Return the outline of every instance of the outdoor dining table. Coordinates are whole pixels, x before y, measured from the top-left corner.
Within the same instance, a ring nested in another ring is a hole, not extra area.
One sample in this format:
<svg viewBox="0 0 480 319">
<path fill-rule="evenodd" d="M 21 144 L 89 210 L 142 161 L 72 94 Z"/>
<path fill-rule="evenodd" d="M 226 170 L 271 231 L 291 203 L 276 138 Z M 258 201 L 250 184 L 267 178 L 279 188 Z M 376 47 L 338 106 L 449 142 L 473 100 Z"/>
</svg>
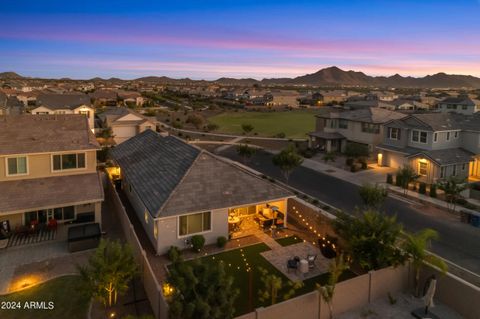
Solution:
<svg viewBox="0 0 480 319">
<path fill-rule="evenodd" d="M 235 230 L 237 228 L 237 224 L 240 222 L 240 218 L 235 216 L 231 217 L 228 217 L 228 221 L 229 227 L 230 229 Z"/>
</svg>

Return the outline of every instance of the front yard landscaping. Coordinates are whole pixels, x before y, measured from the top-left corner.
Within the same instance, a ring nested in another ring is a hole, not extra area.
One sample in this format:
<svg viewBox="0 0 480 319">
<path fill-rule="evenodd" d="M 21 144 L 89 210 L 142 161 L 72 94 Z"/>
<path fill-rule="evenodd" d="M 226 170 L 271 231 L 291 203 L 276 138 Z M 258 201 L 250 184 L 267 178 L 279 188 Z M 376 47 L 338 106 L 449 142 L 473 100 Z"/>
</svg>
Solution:
<svg viewBox="0 0 480 319">
<path fill-rule="evenodd" d="M 59 278 L 53 279 L 43 284 L 4 296 L 0 296 L 0 304 L 4 305 L 9 308 L 13 307 L 16 309 L 0 309 L 0 318 L 5 319 L 28 319 L 32 318 L 41 319 L 61 319 L 65 318 L 72 319 L 86 319 L 89 302 L 89 298 L 82 295 L 78 288 L 80 284 L 80 276 L 65 276 Z M 29 306 L 34 307 L 43 307 L 47 309 L 25 309 Z M 31 302 L 36 302 L 36 304 L 31 304 Z M 49 306 L 54 307 L 49 310 Z M 44 302 L 43 306 L 41 302 Z"/>
<path fill-rule="evenodd" d="M 260 253 L 271 249 L 265 244 L 261 243 L 250 246 L 200 258 L 205 263 L 210 264 L 220 262 L 224 264 L 227 275 L 234 277 L 234 286 L 239 290 L 239 294 L 235 301 L 235 317 L 252 311 L 256 308 L 269 305 L 269 302 L 261 302 L 259 298 L 259 291 L 263 289 L 259 267 L 267 270 L 268 274 L 273 274 L 279 277 L 287 284 L 288 279 L 285 275 L 266 260 Z M 316 287 L 316 283 L 325 284 L 328 279 L 328 272 L 304 281 L 304 286 L 296 291 L 293 297 L 313 291 Z M 356 276 L 352 271 L 345 271 L 339 280 L 343 281 Z M 278 298 L 277 302 L 283 301 L 283 295 L 291 288 L 286 288 L 278 291 Z M 294 240 L 289 237 L 284 240 Z M 251 272 L 246 272 L 249 267 Z M 251 282 L 251 290 L 249 288 Z"/>
</svg>

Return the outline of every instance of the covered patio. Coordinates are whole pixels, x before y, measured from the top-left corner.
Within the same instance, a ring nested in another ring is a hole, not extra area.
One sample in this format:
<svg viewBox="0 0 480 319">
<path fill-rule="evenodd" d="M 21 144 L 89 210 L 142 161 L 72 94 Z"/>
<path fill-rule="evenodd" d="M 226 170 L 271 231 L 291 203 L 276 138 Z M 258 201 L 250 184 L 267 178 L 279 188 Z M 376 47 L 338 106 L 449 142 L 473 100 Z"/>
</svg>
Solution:
<svg viewBox="0 0 480 319">
<path fill-rule="evenodd" d="M 308 133 L 309 139 L 309 147 L 313 149 L 318 149 L 327 152 L 342 152 L 346 146 L 346 138 L 341 134 L 336 132 L 332 132 L 332 133 L 320 131 L 321 132 L 314 132 Z"/>
</svg>

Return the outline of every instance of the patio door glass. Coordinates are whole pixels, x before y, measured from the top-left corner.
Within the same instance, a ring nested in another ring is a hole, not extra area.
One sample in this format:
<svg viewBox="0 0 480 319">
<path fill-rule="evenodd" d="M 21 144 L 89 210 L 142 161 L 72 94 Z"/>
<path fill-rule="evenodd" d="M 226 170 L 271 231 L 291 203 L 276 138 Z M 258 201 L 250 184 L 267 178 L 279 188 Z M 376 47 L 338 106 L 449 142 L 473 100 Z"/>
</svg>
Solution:
<svg viewBox="0 0 480 319">
<path fill-rule="evenodd" d="M 38 212 L 38 219 L 39 223 L 46 223 L 47 219 L 47 210 L 41 210 L 39 211 Z"/>
</svg>

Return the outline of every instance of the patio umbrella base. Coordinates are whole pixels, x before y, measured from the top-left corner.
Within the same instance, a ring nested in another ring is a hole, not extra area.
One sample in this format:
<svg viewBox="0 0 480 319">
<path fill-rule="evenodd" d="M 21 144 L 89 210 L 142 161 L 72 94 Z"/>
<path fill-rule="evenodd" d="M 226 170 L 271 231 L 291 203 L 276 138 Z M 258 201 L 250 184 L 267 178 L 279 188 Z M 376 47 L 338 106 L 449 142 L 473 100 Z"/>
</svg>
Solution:
<svg viewBox="0 0 480 319">
<path fill-rule="evenodd" d="M 441 318 L 434 314 L 429 310 L 427 314 L 425 314 L 425 308 L 420 308 L 413 310 L 411 313 L 413 317 L 420 319 L 428 319 L 426 318 L 433 319 L 439 319 Z"/>
</svg>

